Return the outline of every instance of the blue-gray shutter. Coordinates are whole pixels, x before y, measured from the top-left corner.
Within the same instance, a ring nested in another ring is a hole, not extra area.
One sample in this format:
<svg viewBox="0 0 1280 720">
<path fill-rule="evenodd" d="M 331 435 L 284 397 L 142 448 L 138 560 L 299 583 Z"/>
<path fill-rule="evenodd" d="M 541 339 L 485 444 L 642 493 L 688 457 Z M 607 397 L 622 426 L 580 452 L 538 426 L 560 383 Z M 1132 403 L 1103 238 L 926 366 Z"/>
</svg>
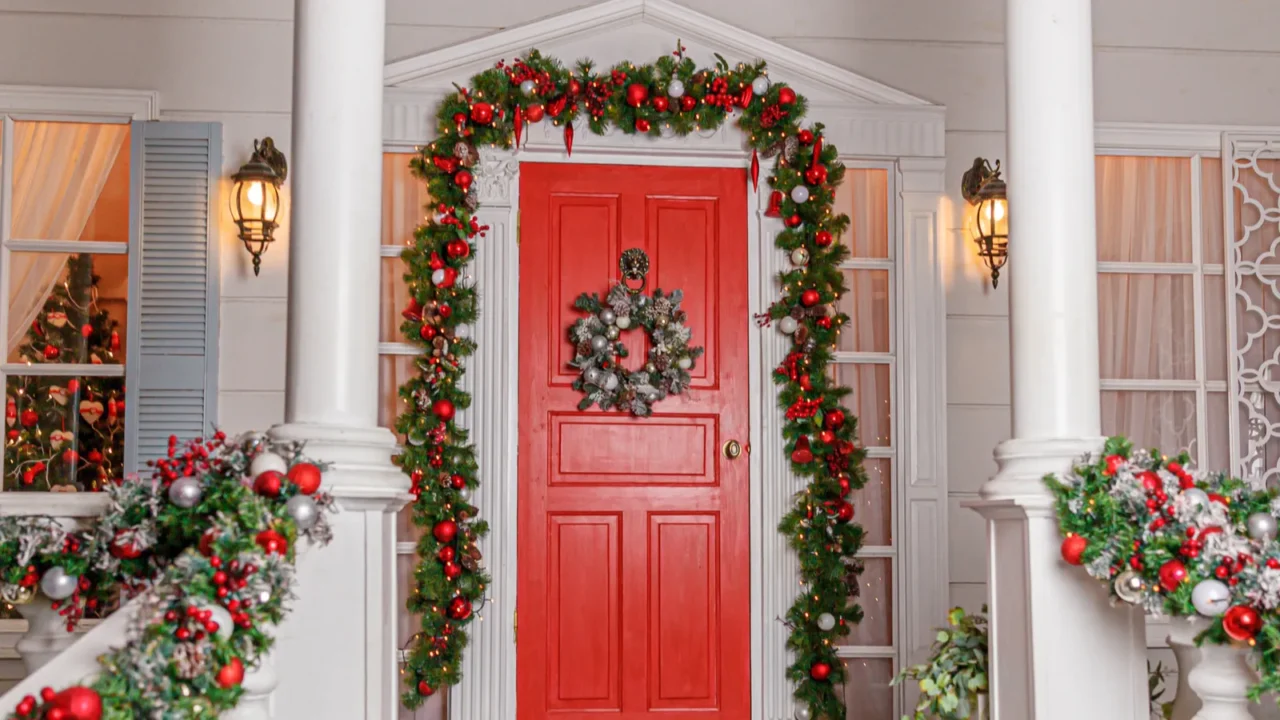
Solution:
<svg viewBox="0 0 1280 720">
<path fill-rule="evenodd" d="M 134 122 L 131 135 L 131 189 L 128 346 L 126 360 L 126 473 L 144 467 L 147 461 L 166 455 L 168 438 L 173 434 L 184 440 L 211 433 L 216 417 L 219 284 L 217 222 L 217 202 L 222 159 L 220 123 Z"/>
</svg>

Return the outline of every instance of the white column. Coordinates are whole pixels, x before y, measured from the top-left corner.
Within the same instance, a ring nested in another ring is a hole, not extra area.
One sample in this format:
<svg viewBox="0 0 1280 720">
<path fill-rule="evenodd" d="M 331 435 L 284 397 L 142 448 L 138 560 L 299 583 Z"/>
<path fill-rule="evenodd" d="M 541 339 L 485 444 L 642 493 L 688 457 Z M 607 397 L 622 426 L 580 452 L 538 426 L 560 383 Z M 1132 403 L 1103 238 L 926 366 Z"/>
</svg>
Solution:
<svg viewBox="0 0 1280 720">
<path fill-rule="evenodd" d="M 1007 0 L 1006 24 L 1010 257 L 1008 265 L 1012 359 L 1013 438 L 996 447 L 998 474 L 982 488 L 982 501 L 974 504 L 989 520 L 993 720 L 1129 720 L 1146 716 L 1143 619 L 1135 609 L 1110 607 L 1105 588 L 1078 568 L 1063 563 L 1051 496 L 1041 481 L 1045 474 L 1065 472 L 1080 454 L 1101 448 L 1096 266 L 1091 11 L 1090 0 Z"/>
<path fill-rule="evenodd" d="M 398 671 L 396 651 L 395 513 L 407 499 L 408 481 L 390 461 L 395 448 L 394 435 L 376 426 L 378 393 L 377 354 L 385 0 L 295 0 L 289 299 L 289 329 L 286 424 L 271 431 L 276 438 L 305 441 L 308 455 L 333 464 L 324 479 L 340 505 L 333 544 L 308 554 L 299 564 L 299 592 L 273 658 L 280 683 L 273 702 L 275 716 L 381 720 L 397 715 Z"/>
</svg>

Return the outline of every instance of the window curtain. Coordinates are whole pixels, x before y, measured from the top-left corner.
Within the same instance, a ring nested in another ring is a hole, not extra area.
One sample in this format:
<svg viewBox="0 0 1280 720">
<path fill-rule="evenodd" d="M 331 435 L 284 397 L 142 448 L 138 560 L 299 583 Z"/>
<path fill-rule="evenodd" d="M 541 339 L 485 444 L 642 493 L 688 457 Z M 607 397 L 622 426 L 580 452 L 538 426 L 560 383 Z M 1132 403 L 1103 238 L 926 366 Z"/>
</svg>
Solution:
<svg viewBox="0 0 1280 720">
<path fill-rule="evenodd" d="M 1100 367 L 1103 380 L 1157 381 L 1195 380 L 1195 350 L 1194 279 L 1193 275 L 1153 272 L 1152 264 L 1192 263 L 1191 164 L 1188 158 L 1136 157 L 1098 157 L 1096 163 L 1098 257 L 1101 263 L 1143 263 L 1149 266 L 1129 272 L 1102 272 L 1098 278 Z M 1104 433 L 1125 435 L 1142 447 L 1156 446 L 1171 453 L 1196 448 L 1196 392 L 1129 389 L 1102 392 L 1102 421 Z"/>
<path fill-rule="evenodd" d="M 43 122 L 17 122 L 15 126 L 14 147 L 13 200 L 11 238 L 17 240 L 79 240 L 129 131 L 129 125 Z M 10 280 L 8 353 L 12 353 L 21 342 L 62 272 L 67 259 L 67 253 L 10 253 Z"/>
</svg>

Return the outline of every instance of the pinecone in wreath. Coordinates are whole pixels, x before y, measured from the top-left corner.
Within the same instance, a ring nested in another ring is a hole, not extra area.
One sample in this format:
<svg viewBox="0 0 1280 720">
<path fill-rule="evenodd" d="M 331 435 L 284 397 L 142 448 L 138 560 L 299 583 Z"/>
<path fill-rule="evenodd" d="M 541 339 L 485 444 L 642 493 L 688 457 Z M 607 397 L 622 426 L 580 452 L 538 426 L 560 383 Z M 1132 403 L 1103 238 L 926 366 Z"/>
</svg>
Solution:
<svg viewBox="0 0 1280 720">
<path fill-rule="evenodd" d="M 424 389 L 420 388 L 414 392 L 413 397 L 418 410 L 423 411 L 429 410 L 433 402 L 428 392 Z"/>
<path fill-rule="evenodd" d="M 192 643 L 178 643 L 173 651 L 174 664 L 177 674 L 184 679 L 193 679 L 202 675 L 208 670 L 204 652 L 198 644 Z"/>
<path fill-rule="evenodd" d="M 585 357 L 590 357 L 592 354 L 592 350 L 590 342 L 581 342 L 576 346 L 575 351 L 578 356 Z"/>
<path fill-rule="evenodd" d="M 670 357 L 666 354 L 659 354 L 654 359 L 654 367 L 660 372 L 667 370 L 671 366 Z"/>
<path fill-rule="evenodd" d="M 472 166 L 479 161 L 479 155 L 478 151 L 473 144 L 468 141 L 463 140 L 456 143 L 454 149 L 454 155 L 459 161 L 461 165 L 469 167 Z"/>
<path fill-rule="evenodd" d="M 652 302 L 652 311 L 655 316 L 662 317 L 669 317 L 672 311 L 672 303 L 670 299 L 665 296 L 660 298 L 655 298 Z"/>
<path fill-rule="evenodd" d="M 462 551 L 460 562 L 465 569 L 474 572 L 480 569 L 482 559 L 482 555 L 475 544 L 470 544 Z"/>
</svg>

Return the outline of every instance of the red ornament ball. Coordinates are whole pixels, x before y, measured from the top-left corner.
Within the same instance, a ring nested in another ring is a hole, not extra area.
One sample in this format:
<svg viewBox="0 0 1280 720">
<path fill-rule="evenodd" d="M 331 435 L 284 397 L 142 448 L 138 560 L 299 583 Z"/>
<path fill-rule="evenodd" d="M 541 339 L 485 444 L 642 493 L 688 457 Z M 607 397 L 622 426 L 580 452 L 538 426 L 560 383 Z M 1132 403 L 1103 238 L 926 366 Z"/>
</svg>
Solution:
<svg viewBox="0 0 1280 720">
<path fill-rule="evenodd" d="M 467 118 L 466 114 L 460 112 L 454 114 L 453 118 L 455 125 L 461 126 L 466 122 Z"/>
<path fill-rule="evenodd" d="M 446 545 L 437 553 L 437 557 L 441 562 L 446 563 L 453 562 L 456 558 L 456 549 L 452 546 Z"/>
<path fill-rule="evenodd" d="M 817 662 L 812 665 L 810 671 L 811 678 L 818 681 L 825 681 L 831 676 L 831 666 L 824 662 Z"/>
<path fill-rule="evenodd" d="M 1160 583 L 1163 588 L 1166 592 L 1172 592 L 1176 590 L 1180 584 L 1186 581 L 1188 577 L 1188 573 L 1184 564 L 1177 560 L 1169 560 L 1160 567 L 1158 572 Z"/>
<path fill-rule="evenodd" d="M 125 559 L 134 559 L 141 556 L 142 552 L 140 548 L 133 542 L 122 537 L 124 531 L 119 529 L 116 533 L 110 549 L 112 555 L 118 558 Z"/>
<path fill-rule="evenodd" d="M 820 295 L 817 290 L 811 288 L 803 291 L 800 297 L 801 303 L 806 307 L 812 307 L 816 305 L 820 302 Z"/>
<path fill-rule="evenodd" d="M 288 547 L 288 542 L 286 538 L 278 532 L 272 529 L 261 531 L 255 538 L 256 544 L 260 547 L 268 554 L 286 554 Z"/>
<path fill-rule="evenodd" d="M 824 426 L 831 429 L 837 429 L 843 426 L 846 420 L 846 415 L 842 409 L 835 409 L 825 414 L 823 421 Z"/>
<path fill-rule="evenodd" d="M 626 94 L 626 100 L 627 104 L 633 107 L 638 107 L 648 100 L 649 92 L 647 86 L 641 83 L 633 83 L 627 87 Z"/>
<path fill-rule="evenodd" d="M 1081 536 L 1072 534 L 1065 538 L 1061 547 L 1061 555 L 1066 562 L 1072 565 L 1080 565 L 1082 561 L 1082 556 L 1087 547 L 1087 540 Z"/>
<path fill-rule="evenodd" d="M 797 97 L 795 92 L 790 88 L 784 86 L 780 88 L 778 96 L 778 102 L 783 105 L 789 105 L 795 103 Z"/>
<path fill-rule="evenodd" d="M 51 345 L 47 345 L 44 350 L 44 356 L 46 360 L 52 360 L 58 358 L 60 354 L 60 350 L 55 346 Z"/>
<path fill-rule="evenodd" d="M 842 497 L 846 497 L 851 493 L 852 487 L 850 479 L 846 476 L 842 475 L 839 479 L 840 494 Z"/>
<path fill-rule="evenodd" d="M 641 118 L 636 120 L 635 125 L 636 131 L 642 133 L 646 133 L 650 131 L 651 125 L 648 120 Z"/>
<path fill-rule="evenodd" d="M 86 324 L 82 326 L 81 331 L 83 337 L 88 338 L 92 336 L 93 332 L 93 328 L 90 324 Z"/>
<path fill-rule="evenodd" d="M 448 609 L 449 616 L 456 620 L 464 620 L 470 617 L 472 613 L 472 606 L 469 600 L 464 597 L 459 596 L 454 598 L 451 602 Z"/>
<path fill-rule="evenodd" d="M 569 93 L 573 95 L 579 94 L 582 88 L 579 80 L 575 79 L 571 79 L 569 83 Z"/>
<path fill-rule="evenodd" d="M 457 524 L 452 520 L 443 520 L 435 525 L 433 529 L 433 535 L 440 543 L 447 543 L 451 542 L 456 538 L 458 530 Z"/>
<path fill-rule="evenodd" d="M 471 106 L 470 113 L 471 120 L 479 124 L 488 124 L 492 122 L 494 115 L 493 106 L 486 102 L 478 102 Z"/>
<path fill-rule="evenodd" d="M 254 485 L 254 490 L 257 494 L 272 498 L 279 497 L 283 485 L 284 477 L 281 473 L 273 470 L 268 470 L 260 474 L 255 478 Z"/>
<path fill-rule="evenodd" d="M 199 549 L 202 554 L 210 557 L 213 553 L 213 545 L 218 538 L 219 534 L 214 528 L 210 528 L 203 533 L 199 541 Z"/>
<path fill-rule="evenodd" d="M 829 231 L 821 230 L 815 234 L 815 243 L 820 247 L 827 247 L 831 245 L 833 241 L 833 236 Z"/>
<path fill-rule="evenodd" d="M 425 324 L 420 328 L 419 335 L 423 340 L 430 341 L 438 334 L 438 330 L 434 325 Z"/>
<path fill-rule="evenodd" d="M 316 465 L 304 462 L 296 464 L 288 470 L 288 479 L 297 486 L 302 494 L 311 495 L 319 489 L 322 479 L 322 472 Z"/>
<path fill-rule="evenodd" d="M 1156 473 L 1149 471 L 1144 471 L 1139 474 L 1144 490 L 1148 492 L 1154 492 L 1162 487 L 1162 482 Z"/>
<path fill-rule="evenodd" d="M 545 107 L 541 104 L 532 104 L 525 109 L 525 117 L 529 122 L 534 123 L 541 121 L 545 115 Z"/>
<path fill-rule="evenodd" d="M 450 306 L 446 304 L 443 304 L 438 307 L 437 311 L 442 319 L 446 319 L 451 316 L 452 310 Z"/>
<path fill-rule="evenodd" d="M 451 486 L 455 489 L 460 490 L 466 487 L 466 481 L 465 477 L 459 474 L 454 474 L 450 479 Z"/>
<path fill-rule="evenodd" d="M 458 577 L 462 574 L 462 570 L 461 566 L 454 562 L 446 562 L 444 564 L 443 571 L 446 578 L 450 580 L 456 579 Z"/>
<path fill-rule="evenodd" d="M 693 97 L 689 95 L 685 95 L 680 98 L 680 106 L 681 110 L 686 112 L 694 110 L 697 104 L 697 100 Z"/>
<path fill-rule="evenodd" d="M 30 427 L 36 424 L 39 418 L 37 413 L 34 410 L 26 409 L 22 411 L 20 418 L 21 424 L 26 427 Z"/>
<path fill-rule="evenodd" d="M 1222 617 L 1222 625 L 1225 632 L 1231 639 L 1242 642 L 1253 638 L 1260 630 L 1262 626 L 1262 621 L 1260 616 L 1254 608 L 1243 605 L 1230 607 Z"/>
<path fill-rule="evenodd" d="M 814 135 L 812 131 L 808 129 L 798 131 L 797 138 L 801 144 L 806 145 L 812 144 L 814 140 Z"/>
<path fill-rule="evenodd" d="M 67 720 L 100 720 L 103 712 L 103 702 L 98 692 L 89 687 L 81 686 L 74 686 L 65 689 L 55 695 L 50 702 L 46 716 L 52 719 L 54 710 L 61 710 Z"/>
<path fill-rule="evenodd" d="M 664 96 L 658 96 L 653 99 L 651 104 L 658 113 L 668 112 L 670 102 L 668 98 Z"/>
<path fill-rule="evenodd" d="M 799 226 L 803 221 L 799 214 L 793 214 L 785 220 L 786 226 L 790 228 L 795 228 Z"/>
<path fill-rule="evenodd" d="M 836 518 L 838 522 L 843 524 L 852 521 L 855 514 L 855 510 L 852 504 L 844 500 L 839 507 Z"/>
<path fill-rule="evenodd" d="M 461 239 L 457 239 L 448 243 L 446 247 L 446 253 L 452 258 L 464 258 L 469 256 L 470 252 L 470 246 L 468 242 Z"/>
<path fill-rule="evenodd" d="M 224 688 L 231 688 L 240 685 L 244 678 L 245 669 L 242 661 L 238 658 L 232 658 L 232 660 L 222 667 L 218 672 L 216 676 L 216 680 L 219 685 Z"/>
<path fill-rule="evenodd" d="M 419 695 L 426 696 L 430 696 L 434 694 L 435 691 L 425 680 L 418 683 L 417 688 Z"/>
<path fill-rule="evenodd" d="M 1126 458 L 1120 455 L 1110 455 L 1105 458 L 1106 471 L 1104 471 L 1104 475 L 1113 476 L 1117 473 L 1119 468 L 1125 463 Z"/>
<path fill-rule="evenodd" d="M 834 432 L 828 430 L 824 430 L 819 433 L 820 441 L 828 445 L 834 444 L 836 438 Z"/>
<path fill-rule="evenodd" d="M 820 164 L 808 168 L 805 172 L 805 176 L 806 182 L 810 185 L 821 185 L 826 182 L 828 175 L 828 170 L 824 165 Z"/>
<path fill-rule="evenodd" d="M 456 409 L 454 405 L 450 400 L 442 398 L 433 402 L 432 409 L 433 414 L 443 422 L 447 422 L 453 419 L 456 413 Z"/>
<path fill-rule="evenodd" d="M 454 182 L 463 192 L 467 192 L 471 186 L 474 178 L 470 172 L 466 170 L 459 170 L 453 177 Z"/>
</svg>

